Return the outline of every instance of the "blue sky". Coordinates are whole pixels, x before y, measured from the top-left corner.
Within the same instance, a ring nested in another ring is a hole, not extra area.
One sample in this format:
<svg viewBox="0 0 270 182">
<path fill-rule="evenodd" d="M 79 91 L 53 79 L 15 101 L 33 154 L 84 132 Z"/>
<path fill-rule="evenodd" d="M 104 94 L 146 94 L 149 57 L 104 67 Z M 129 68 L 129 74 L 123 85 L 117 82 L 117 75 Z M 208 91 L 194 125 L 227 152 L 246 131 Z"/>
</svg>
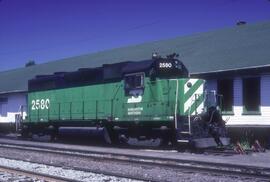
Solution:
<svg viewBox="0 0 270 182">
<path fill-rule="evenodd" d="M 235 26 L 237 21 L 246 21 L 248 24 L 270 20 L 270 0 L 0 0 L 0 71 L 7 70 L 24 66 L 27 61 L 34 60 L 38 64 L 63 58 L 85 54 L 99 51 L 157 40 L 165 39 L 218 29 L 222 28 Z"/>
</svg>

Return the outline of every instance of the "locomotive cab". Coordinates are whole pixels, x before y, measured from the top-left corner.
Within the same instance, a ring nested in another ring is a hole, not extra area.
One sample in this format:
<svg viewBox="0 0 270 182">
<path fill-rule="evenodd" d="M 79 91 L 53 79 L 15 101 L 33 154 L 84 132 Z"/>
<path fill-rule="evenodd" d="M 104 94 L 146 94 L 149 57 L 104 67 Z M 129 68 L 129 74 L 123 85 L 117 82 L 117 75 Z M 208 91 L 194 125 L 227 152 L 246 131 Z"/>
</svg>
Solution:
<svg viewBox="0 0 270 182">
<path fill-rule="evenodd" d="M 145 76 L 143 72 L 140 73 L 128 74 L 127 73 L 124 77 L 124 85 L 125 95 L 130 96 L 142 96 L 144 91 L 144 80 Z"/>
</svg>

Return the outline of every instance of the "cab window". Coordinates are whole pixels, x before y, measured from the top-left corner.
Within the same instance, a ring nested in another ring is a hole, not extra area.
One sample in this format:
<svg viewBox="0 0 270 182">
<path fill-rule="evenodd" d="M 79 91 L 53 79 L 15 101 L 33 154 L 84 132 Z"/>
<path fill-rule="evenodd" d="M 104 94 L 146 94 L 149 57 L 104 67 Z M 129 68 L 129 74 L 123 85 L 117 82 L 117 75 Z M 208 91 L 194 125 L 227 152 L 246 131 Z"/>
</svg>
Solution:
<svg viewBox="0 0 270 182">
<path fill-rule="evenodd" d="M 125 75 L 124 80 L 124 86 L 126 93 L 126 94 L 130 95 L 130 93 L 135 91 L 136 93 L 136 91 L 142 93 L 142 92 L 144 88 L 144 73 L 138 73 L 134 74 L 131 74 Z"/>
</svg>

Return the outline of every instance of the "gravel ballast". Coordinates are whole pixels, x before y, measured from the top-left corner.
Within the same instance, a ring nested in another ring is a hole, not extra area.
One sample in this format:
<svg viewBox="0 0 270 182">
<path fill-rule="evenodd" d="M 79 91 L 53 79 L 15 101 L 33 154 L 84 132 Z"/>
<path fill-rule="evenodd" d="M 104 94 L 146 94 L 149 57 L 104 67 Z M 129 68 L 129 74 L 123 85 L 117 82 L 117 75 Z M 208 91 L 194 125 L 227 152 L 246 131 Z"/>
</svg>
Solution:
<svg viewBox="0 0 270 182">
<path fill-rule="evenodd" d="M 116 178 L 112 176 L 100 175 L 102 173 L 109 173 L 119 175 L 127 175 L 135 177 L 143 176 L 146 180 L 155 181 L 207 181 L 212 182 L 217 181 L 221 182 L 240 181 L 257 181 L 253 179 L 231 175 L 212 174 L 200 172 L 189 171 L 181 169 L 174 169 L 167 167 L 162 167 L 146 165 L 143 165 L 135 163 L 130 163 L 95 159 L 87 157 L 65 156 L 65 155 L 46 153 L 20 150 L 4 148 L 1 148 L 0 153 L 0 163 L 4 164 L 11 167 L 21 166 L 25 171 L 28 167 L 32 170 L 36 170 L 39 172 L 44 172 L 47 174 L 53 174 L 55 173 L 60 175 L 65 174 L 63 177 L 73 178 L 77 180 L 81 179 L 87 181 L 133 181 L 128 179 Z M 76 168 L 82 168 L 89 171 L 95 171 L 96 173 L 91 174 L 87 173 L 88 174 L 77 172 Z M 11 155 L 13 160 L 4 158 L 10 158 Z M 58 167 L 52 167 L 54 166 L 60 166 Z M 15 166 L 10 166 L 11 164 Z"/>
<path fill-rule="evenodd" d="M 93 173 L 89 172 L 79 171 L 71 169 L 66 169 L 61 167 L 57 167 L 41 164 L 16 160 L 8 159 L 4 158 L 0 158 L 0 162 L 1 166 L 4 166 L 16 169 L 20 169 L 22 170 L 35 172 L 43 174 L 49 174 L 53 176 L 56 176 L 65 178 L 78 181 L 104 181 L 123 182 L 127 182 L 136 181 L 130 179 L 122 178 L 100 174 Z M 2 180 L 7 179 L 12 179 L 12 181 L 16 180 L 20 181 L 21 180 L 27 180 L 27 177 L 19 175 L 15 176 L 11 174 L 6 173 L 2 173 L 1 177 L 3 177 Z M 36 178 L 31 180 L 36 181 Z"/>
</svg>

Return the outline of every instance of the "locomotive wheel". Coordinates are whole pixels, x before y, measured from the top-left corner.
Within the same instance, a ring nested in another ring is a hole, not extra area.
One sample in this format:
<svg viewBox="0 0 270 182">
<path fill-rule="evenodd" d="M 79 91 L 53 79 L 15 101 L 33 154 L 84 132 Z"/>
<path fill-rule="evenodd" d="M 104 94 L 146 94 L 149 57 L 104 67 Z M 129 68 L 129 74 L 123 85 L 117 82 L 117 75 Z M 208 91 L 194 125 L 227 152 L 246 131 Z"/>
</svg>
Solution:
<svg viewBox="0 0 270 182">
<path fill-rule="evenodd" d="M 159 147 L 168 147 L 171 140 L 169 137 L 163 137 L 159 140 L 161 140 L 159 145 L 161 146 Z"/>
<path fill-rule="evenodd" d="M 119 144 L 120 140 L 119 142 L 119 137 L 117 133 L 115 132 L 111 126 L 105 126 L 104 129 L 104 135 L 103 133 L 105 141 L 109 144 Z"/>
<path fill-rule="evenodd" d="M 177 143 L 176 141 L 176 147 L 177 151 L 181 152 L 185 152 L 198 153 L 202 153 L 203 151 L 202 149 L 198 148 L 197 149 L 192 141 L 185 143 Z"/>
<path fill-rule="evenodd" d="M 57 140 L 58 136 L 58 128 L 56 128 L 50 132 L 50 142 L 53 142 Z"/>
<path fill-rule="evenodd" d="M 32 138 L 32 133 L 27 129 L 22 129 L 21 133 L 21 137 L 24 138 Z"/>
<path fill-rule="evenodd" d="M 103 134 L 104 140 L 107 142 L 105 143 L 112 144 L 111 138 L 110 138 L 108 130 L 105 126 L 103 130 Z"/>
</svg>

